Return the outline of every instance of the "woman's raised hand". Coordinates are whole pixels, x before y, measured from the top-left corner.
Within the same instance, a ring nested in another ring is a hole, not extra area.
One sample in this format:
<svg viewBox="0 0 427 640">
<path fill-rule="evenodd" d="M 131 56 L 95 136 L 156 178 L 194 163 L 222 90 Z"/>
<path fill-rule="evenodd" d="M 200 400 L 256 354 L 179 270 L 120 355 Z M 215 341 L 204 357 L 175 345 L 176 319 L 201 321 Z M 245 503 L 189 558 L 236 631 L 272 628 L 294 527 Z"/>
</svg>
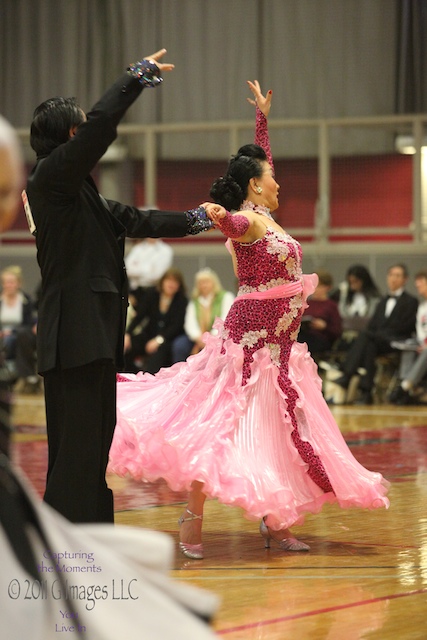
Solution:
<svg viewBox="0 0 427 640">
<path fill-rule="evenodd" d="M 254 96 L 254 99 L 248 98 L 247 99 L 249 103 L 255 106 L 258 106 L 262 113 L 267 117 L 270 111 L 271 105 L 272 96 L 272 92 L 270 89 L 265 96 L 262 94 L 259 82 L 255 79 L 254 82 L 246 81 L 251 91 Z"/>
</svg>

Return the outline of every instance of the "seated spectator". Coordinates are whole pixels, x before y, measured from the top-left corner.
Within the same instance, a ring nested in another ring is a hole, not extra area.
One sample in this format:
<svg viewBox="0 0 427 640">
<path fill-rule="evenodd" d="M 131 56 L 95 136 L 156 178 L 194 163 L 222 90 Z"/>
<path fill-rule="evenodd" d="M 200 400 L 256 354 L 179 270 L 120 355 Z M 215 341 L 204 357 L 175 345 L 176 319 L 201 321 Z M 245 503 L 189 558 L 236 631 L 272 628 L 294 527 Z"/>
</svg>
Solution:
<svg viewBox="0 0 427 640">
<path fill-rule="evenodd" d="M 131 249 L 125 258 L 125 262 L 126 270 L 129 282 L 129 297 L 135 310 L 142 303 L 142 299 L 147 288 L 155 286 L 159 280 L 172 265 L 173 257 L 173 251 L 170 245 L 160 239 L 152 238 L 146 238 L 142 239 L 136 239 Z"/>
<path fill-rule="evenodd" d="M 329 295 L 333 282 L 331 274 L 325 270 L 319 270 L 317 273 L 319 281 L 314 293 L 307 299 L 308 305 L 303 314 L 300 331 L 298 337 L 298 342 L 306 342 L 309 350 L 315 360 L 330 350 L 335 342 L 341 336 L 342 325 L 341 318 L 338 311 L 338 307 L 335 301 L 330 299 Z"/>
<path fill-rule="evenodd" d="M 397 352 L 391 345 L 392 341 L 409 339 L 415 331 L 415 322 L 418 303 L 417 299 L 404 290 L 408 275 L 406 267 L 400 263 L 389 267 L 387 274 L 387 283 L 389 294 L 381 298 L 372 317 L 369 322 L 366 329 L 361 332 L 351 346 L 341 367 L 342 375 L 333 381 L 346 390 L 354 374 L 362 373 L 359 385 L 361 395 L 360 404 L 371 404 L 376 370 L 376 356 Z"/>
<path fill-rule="evenodd" d="M 415 277 L 415 285 L 419 294 L 423 298 L 418 307 L 416 321 L 416 339 L 413 344 L 397 343 L 394 346 L 401 348 L 402 352 L 399 373 L 400 384 L 395 388 L 390 397 L 390 403 L 400 405 L 417 404 L 417 389 L 423 379 L 427 374 L 427 269 L 417 273 Z"/>
<path fill-rule="evenodd" d="M 171 345 L 174 338 L 184 333 L 184 320 L 188 300 L 185 294 L 184 280 L 181 272 L 175 268 L 169 268 L 161 278 L 157 286 L 147 289 L 140 306 L 127 328 L 125 336 L 125 371 L 130 372 L 136 372 L 141 370 L 155 374 L 160 368 L 172 365 L 171 352 Z M 136 358 L 143 358 L 141 367 L 135 364 Z"/>
<path fill-rule="evenodd" d="M 338 308 L 342 321 L 343 335 L 336 348 L 341 351 L 347 350 L 360 331 L 360 330 L 365 329 L 376 308 L 381 296 L 380 292 L 368 270 L 365 266 L 356 264 L 349 267 L 347 271 L 345 280 L 331 293 L 330 297 L 338 302 Z"/>
<path fill-rule="evenodd" d="M 204 347 L 203 336 L 204 332 L 211 332 L 215 318 L 218 317 L 224 320 L 233 302 L 235 296 L 230 292 L 224 290 L 216 273 L 208 267 L 196 272 L 194 288 L 191 299 L 187 307 L 184 324 L 185 334 L 179 336 L 173 341 L 172 350 L 172 358 L 174 362 L 183 361 L 190 355 L 197 353 Z"/>
<path fill-rule="evenodd" d="M 5 359 L 10 369 L 12 379 L 20 379 L 24 386 L 23 390 L 30 391 L 32 387 L 36 389 L 39 382 L 39 378 L 36 373 L 36 360 L 35 356 L 36 346 L 36 339 L 34 306 L 30 297 L 22 291 L 22 269 L 18 266 L 10 266 L 1 271 L 0 318 L 1 335 Z"/>
</svg>

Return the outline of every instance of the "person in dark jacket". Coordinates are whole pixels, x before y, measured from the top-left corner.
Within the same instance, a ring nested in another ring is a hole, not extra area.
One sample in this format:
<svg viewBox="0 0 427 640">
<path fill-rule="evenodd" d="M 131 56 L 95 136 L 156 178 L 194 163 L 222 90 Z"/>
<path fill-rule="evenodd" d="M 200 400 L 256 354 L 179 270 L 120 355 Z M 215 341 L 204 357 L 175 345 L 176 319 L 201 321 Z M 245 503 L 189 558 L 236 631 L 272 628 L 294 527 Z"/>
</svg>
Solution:
<svg viewBox="0 0 427 640">
<path fill-rule="evenodd" d="M 406 266 L 401 264 L 395 264 L 388 269 L 387 276 L 388 295 L 381 298 L 369 323 L 366 330 L 362 331 L 352 344 L 341 368 L 343 375 L 333 382 L 346 389 L 351 379 L 360 369 L 364 370 L 359 385 L 361 393 L 360 404 L 371 404 L 376 370 L 376 356 L 392 353 L 395 349 L 391 345 L 392 341 L 409 339 L 415 331 L 416 316 L 418 305 L 417 299 L 408 293 L 404 289 L 408 276 Z"/>
<path fill-rule="evenodd" d="M 127 327 L 125 338 L 125 371 L 130 372 L 136 372 L 140 370 L 154 374 L 161 368 L 172 365 L 171 354 L 172 341 L 178 336 L 184 334 L 184 321 L 188 300 L 186 296 L 183 275 L 178 269 L 171 266 L 160 279 L 157 286 L 147 288 L 143 298 L 135 316 Z M 134 363 L 135 359 L 142 356 L 143 360 L 141 367 L 136 367 Z"/>
<path fill-rule="evenodd" d="M 317 287 L 311 296 L 307 300 L 308 306 L 303 312 L 301 326 L 298 337 L 298 342 L 305 342 L 311 354 L 315 361 L 331 349 L 335 341 L 340 337 L 342 330 L 342 323 L 337 303 L 328 297 L 333 283 L 332 275 L 326 270 L 320 269 L 316 272 L 319 280 Z"/>
<path fill-rule="evenodd" d="M 86 116 L 74 99 L 52 98 L 36 108 L 31 127 L 31 145 L 37 155 L 37 162 L 28 179 L 24 205 L 31 232 L 35 235 L 42 283 L 38 314 L 37 353 L 39 371 L 44 377 L 48 443 L 48 470 L 44 500 L 70 520 L 76 522 L 114 521 L 113 496 L 106 483 L 105 474 L 116 418 L 116 373 L 123 365 L 123 342 L 128 296 L 128 288 L 124 260 L 124 237 L 180 237 L 209 229 L 212 225 L 207 213 L 213 204 L 182 213 L 149 210 L 145 211 L 104 198 L 99 193 L 90 173 L 116 137 L 120 120 L 145 87 L 154 87 L 161 82 L 160 72 L 172 70 L 173 65 L 159 63 L 165 49 L 131 66 L 105 93 Z"/>
</svg>

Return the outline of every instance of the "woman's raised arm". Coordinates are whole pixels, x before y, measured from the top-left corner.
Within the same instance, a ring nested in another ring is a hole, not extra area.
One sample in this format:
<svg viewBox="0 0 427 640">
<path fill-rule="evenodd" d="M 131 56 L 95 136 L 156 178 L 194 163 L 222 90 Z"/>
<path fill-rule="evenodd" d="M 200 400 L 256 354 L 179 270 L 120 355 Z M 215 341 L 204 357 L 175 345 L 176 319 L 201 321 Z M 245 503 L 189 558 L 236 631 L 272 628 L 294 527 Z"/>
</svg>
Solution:
<svg viewBox="0 0 427 640">
<path fill-rule="evenodd" d="M 247 98 L 248 102 L 256 107 L 256 112 L 255 143 L 263 148 L 267 156 L 267 159 L 274 172 L 274 165 L 271 150 L 268 129 L 267 118 L 271 108 L 272 92 L 270 89 L 265 96 L 262 93 L 259 83 L 256 79 L 254 82 L 246 81 L 255 99 Z"/>
</svg>

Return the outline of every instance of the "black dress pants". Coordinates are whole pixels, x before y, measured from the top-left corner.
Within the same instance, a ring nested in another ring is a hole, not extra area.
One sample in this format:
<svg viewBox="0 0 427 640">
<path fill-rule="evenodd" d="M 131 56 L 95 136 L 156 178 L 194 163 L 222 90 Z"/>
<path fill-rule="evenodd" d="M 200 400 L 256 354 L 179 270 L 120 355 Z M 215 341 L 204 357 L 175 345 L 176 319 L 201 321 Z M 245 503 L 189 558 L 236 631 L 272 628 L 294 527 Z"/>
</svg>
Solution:
<svg viewBox="0 0 427 640">
<path fill-rule="evenodd" d="M 393 352 L 392 348 L 389 341 L 383 338 L 377 333 L 368 330 L 360 332 L 358 336 L 349 349 L 345 362 L 342 368 L 346 376 L 349 378 L 357 373 L 358 368 L 365 368 L 366 374 L 362 376 L 359 385 L 361 390 L 367 392 L 373 389 L 376 370 L 376 357 L 382 355 Z"/>
<path fill-rule="evenodd" d="M 298 342 L 303 343 L 305 342 L 312 357 L 316 360 L 316 358 L 320 357 L 332 348 L 331 340 L 327 336 L 321 335 L 318 332 L 314 333 L 302 326 L 299 333 L 297 338 Z"/>
<path fill-rule="evenodd" d="M 36 375 L 36 358 L 35 354 L 36 350 L 36 336 L 31 327 L 26 327 L 17 329 L 16 342 L 16 353 L 15 357 L 16 363 L 16 373 L 19 378 L 24 378 Z"/>
<path fill-rule="evenodd" d="M 105 476 L 109 453 L 116 422 L 116 368 L 111 360 L 100 360 L 80 367 L 65 369 L 57 369 L 47 372 L 44 377 L 48 444 L 48 465 L 47 482 L 44 500 L 55 509 L 72 522 L 114 522 L 113 495 L 107 485 Z"/>
</svg>

